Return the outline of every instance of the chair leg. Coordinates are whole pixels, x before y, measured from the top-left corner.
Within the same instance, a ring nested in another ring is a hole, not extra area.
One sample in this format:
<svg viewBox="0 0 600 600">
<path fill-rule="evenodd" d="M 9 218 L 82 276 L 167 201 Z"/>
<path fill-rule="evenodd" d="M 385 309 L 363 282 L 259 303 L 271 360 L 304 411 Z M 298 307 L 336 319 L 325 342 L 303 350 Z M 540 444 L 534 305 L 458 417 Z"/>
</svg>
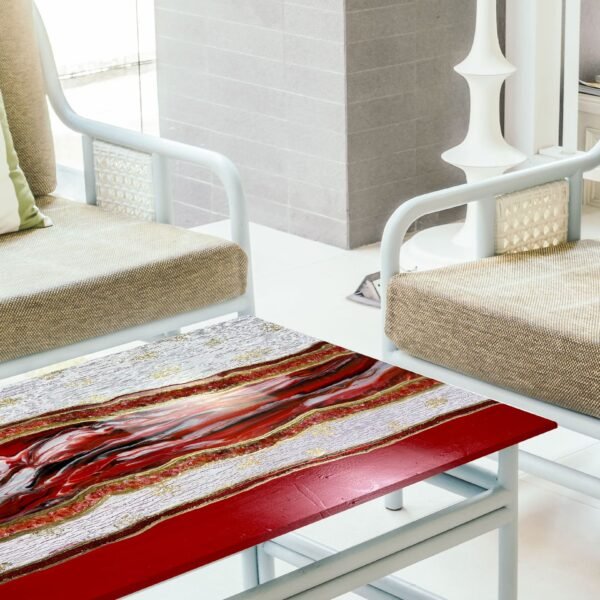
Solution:
<svg viewBox="0 0 600 600">
<path fill-rule="evenodd" d="M 396 511 L 403 509 L 403 490 L 401 489 L 396 491 L 385 496 L 384 500 L 385 508 L 389 510 Z"/>
</svg>

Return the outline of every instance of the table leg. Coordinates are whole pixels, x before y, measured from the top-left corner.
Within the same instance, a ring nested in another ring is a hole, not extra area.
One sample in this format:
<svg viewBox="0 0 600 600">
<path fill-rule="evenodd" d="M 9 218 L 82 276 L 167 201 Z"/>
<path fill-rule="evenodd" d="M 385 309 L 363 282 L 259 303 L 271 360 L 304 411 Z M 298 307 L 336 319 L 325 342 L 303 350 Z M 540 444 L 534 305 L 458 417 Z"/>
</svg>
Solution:
<svg viewBox="0 0 600 600">
<path fill-rule="evenodd" d="M 241 552 L 243 585 L 244 590 L 248 590 L 268 581 L 275 578 L 274 557 L 265 552 L 262 544 Z"/>
<path fill-rule="evenodd" d="M 389 510 L 395 511 L 403 509 L 403 490 L 401 489 L 389 494 L 384 498 L 385 508 Z"/>
<path fill-rule="evenodd" d="M 274 557 L 266 553 L 262 544 L 256 548 L 257 554 L 258 575 L 259 581 L 262 584 L 275 578 L 275 572 Z"/>
<path fill-rule="evenodd" d="M 518 594 L 518 447 L 514 446 L 499 452 L 498 481 L 501 486 L 511 492 L 511 497 L 509 507 L 512 512 L 512 520 L 499 529 L 499 600 L 517 600 Z"/>
<path fill-rule="evenodd" d="M 248 590 L 258 586 L 260 582 L 259 576 L 257 548 L 253 547 L 246 550 L 241 553 L 242 565 L 242 572 L 243 586 L 244 590 Z"/>
</svg>

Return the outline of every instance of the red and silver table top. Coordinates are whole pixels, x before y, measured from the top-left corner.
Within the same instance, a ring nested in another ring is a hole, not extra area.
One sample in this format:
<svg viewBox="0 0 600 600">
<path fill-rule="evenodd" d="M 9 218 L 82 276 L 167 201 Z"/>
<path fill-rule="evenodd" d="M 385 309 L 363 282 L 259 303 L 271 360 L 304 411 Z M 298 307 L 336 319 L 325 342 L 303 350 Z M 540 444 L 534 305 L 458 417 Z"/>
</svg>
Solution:
<svg viewBox="0 0 600 600">
<path fill-rule="evenodd" d="M 12 384 L 0 388 L 0 597 L 5 598 L 54 597 L 63 599 L 118 597 L 253 546 L 356 505 L 522 441 L 555 427 L 551 422 L 249 316 Z"/>
</svg>

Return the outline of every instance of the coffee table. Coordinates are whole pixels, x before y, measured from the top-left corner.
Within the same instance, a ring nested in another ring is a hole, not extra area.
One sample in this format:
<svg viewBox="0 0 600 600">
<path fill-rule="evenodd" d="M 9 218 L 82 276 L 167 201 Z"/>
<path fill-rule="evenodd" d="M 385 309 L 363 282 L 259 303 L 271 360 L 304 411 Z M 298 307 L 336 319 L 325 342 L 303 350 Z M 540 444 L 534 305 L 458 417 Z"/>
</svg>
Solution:
<svg viewBox="0 0 600 600">
<path fill-rule="evenodd" d="M 116 598 L 242 551 L 246 591 L 234 598 L 267 600 L 332 598 L 354 588 L 366 598 L 439 598 L 388 574 L 488 531 L 499 528 L 500 599 L 516 599 L 517 565 L 517 443 L 555 428 L 553 423 L 250 316 L 15 382 L 0 388 L 0 596 L 3 600 L 33 598 Z M 297 529 L 386 494 L 389 506 L 400 508 L 400 489 L 425 479 L 464 498 L 452 506 L 337 553 L 293 532 Z M 469 462 L 499 451 L 498 473 L 489 472 Z M 273 559 L 277 557 L 302 568 L 274 579 Z"/>
</svg>

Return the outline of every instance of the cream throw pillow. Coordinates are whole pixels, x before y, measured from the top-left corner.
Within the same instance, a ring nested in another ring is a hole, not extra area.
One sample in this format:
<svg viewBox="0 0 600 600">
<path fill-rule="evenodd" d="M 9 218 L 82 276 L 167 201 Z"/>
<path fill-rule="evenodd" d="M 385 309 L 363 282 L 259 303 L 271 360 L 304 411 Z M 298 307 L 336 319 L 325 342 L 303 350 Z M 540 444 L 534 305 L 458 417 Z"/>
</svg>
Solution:
<svg viewBox="0 0 600 600">
<path fill-rule="evenodd" d="M 0 235 L 25 229 L 45 227 L 52 225 L 50 219 L 41 213 L 35 204 L 35 200 L 23 173 L 19 166 L 18 159 L 10 132 L 3 100 L 0 92 Z"/>
</svg>

